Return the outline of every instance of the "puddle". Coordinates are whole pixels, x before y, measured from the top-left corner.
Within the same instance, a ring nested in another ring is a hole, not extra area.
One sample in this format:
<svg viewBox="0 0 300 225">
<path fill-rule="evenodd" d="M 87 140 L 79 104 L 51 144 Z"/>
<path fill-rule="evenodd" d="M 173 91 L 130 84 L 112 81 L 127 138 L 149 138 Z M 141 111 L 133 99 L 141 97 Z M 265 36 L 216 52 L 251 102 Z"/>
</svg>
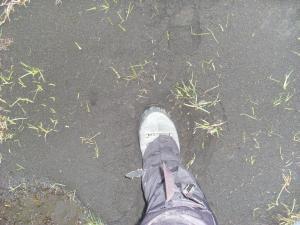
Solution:
<svg viewBox="0 0 300 225">
<path fill-rule="evenodd" d="M 20 184 L 8 189 L 0 189 L 0 225 L 22 225 L 26 224 L 37 225 L 75 225 L 79 224 L 90 225 L 102 225 L 102 223 L 92 216 L 86 208 L 81 205 L 77 198 L 76 200 L 75 191 L 66 191 L 63 185 L 57 184 L 50 185 L 45 183 L 36 185 L 29 185 L 25 183 Z"/>
</svg>

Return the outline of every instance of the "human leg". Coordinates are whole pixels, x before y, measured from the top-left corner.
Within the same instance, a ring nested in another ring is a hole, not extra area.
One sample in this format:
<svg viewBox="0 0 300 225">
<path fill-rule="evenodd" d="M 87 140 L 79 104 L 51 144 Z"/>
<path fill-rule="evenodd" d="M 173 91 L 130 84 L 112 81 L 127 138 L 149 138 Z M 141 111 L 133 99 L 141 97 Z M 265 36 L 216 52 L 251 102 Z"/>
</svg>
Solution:
<svg viewBox="0 0 300 225">
<path fill-rule="evenodd" d="M 208 205 L 204 195 L 192 174 L 182 167 L 180 163 L 180 153 L 178 135 L 175 127 L 173 123 L 168 117 L 166 113 L 160 109 L 155 107 L 146 112 L 143 119 L 140 130 L 140 135 L 141 149 L 143 156 L 143 166 L 144 174 L 142 178 L 142 184 L 147 206 L 146 215 L 141 225 L 160 224 L 187 224 L 216 225 L 217 223 L 213 214 Z"/>
</svg>

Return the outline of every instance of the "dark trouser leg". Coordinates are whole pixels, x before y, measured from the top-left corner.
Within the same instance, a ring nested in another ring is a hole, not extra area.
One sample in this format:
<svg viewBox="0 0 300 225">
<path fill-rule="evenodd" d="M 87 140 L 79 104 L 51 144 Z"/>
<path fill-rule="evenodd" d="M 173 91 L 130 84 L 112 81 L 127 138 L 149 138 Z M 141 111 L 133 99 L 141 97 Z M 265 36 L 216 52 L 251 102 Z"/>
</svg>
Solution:
<svg viewBox="0 0 300 225">
<path fill-rule="evenodd" d="M 147 208 L 145 218 L 141 224 L 144 225 L 153 223 L 154 224 L 174 224 L 187 224 L 216 225 L 216 221 L 212 212 L 209 208 L 204 196 L 194 177 L 186 170 L 180 164 L 178 147 L 173 139 L 167 136 L 161 136 L 148 145 L 143 158 L 143 167 L 145 172 L 142 179 L 142 184 L 145 197 L 147 204 Z M 172 174 L 175 185 L 173 197 L 167 202 L 166 192 L 165 176 L 162 170 L 162 165 L 165 164 L 168 169 Z M 181 219 L 176 218 L 179 215 L 183 215 L 183 220 L 187 223 L 182 223 Z"/>
</svg>

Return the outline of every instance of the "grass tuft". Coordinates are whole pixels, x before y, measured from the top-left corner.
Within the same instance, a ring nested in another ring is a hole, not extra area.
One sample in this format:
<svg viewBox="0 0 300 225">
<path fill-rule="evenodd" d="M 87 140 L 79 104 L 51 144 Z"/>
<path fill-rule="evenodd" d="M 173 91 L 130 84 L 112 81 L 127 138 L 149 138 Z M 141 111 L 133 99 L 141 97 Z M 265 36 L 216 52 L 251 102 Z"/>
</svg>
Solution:
<svg viewBox="0 0 300 225">
<path fill-rule="evenodd" d="M 37 67 L 34 67 L 26 64 L 22 62 L 20 63 L 23 67 L 23 69 L 26 73 L 21 76 L 18 78 L 18 82 L 23 88 L 27 87 L 24 82 L 23 79 L 29 76 L 30 76 L 34 79 L 35 78 L 37 78 L 38 81 L 41 80 L 44 82 L 45 82 L 44 76 L 43 75 L 42 70 Z"/>
<path fill-rule="evenodd" d="M 293 139 L 295 142 L 300 142 L 300 131 L 299 131 L 295 133 Z"/>
<path fill-rule="evenodd" d="M 103 10 L 106 14 L 110 9 L 110 5 L 108 1 L 106 0 L 103 1 L 103 4 L 101 4 L 101 7 L 100 5 L 102 12 Z"/>
<path fill-rule="evenodd" d="M 1 14 L 0 17 L 0 26 L 6 22 L 6 21 L 10 21 L 10 16 L 13 11 L 14 13 L 14 7 L 17 6 L 25 6 L 27 5 L 25 4 L 30 2 L 30 0 L 2 0 L 2 3 L 0 5 L 2 7 L 4 7 L 4 9 Z"/>
<path fill-rule="evenodd" d="M 7 141 L 7 140 L 11 140 L 13 138 L 13 134 L 11 133 L 9 133 L 8 128 L 8 119 L 9 121 L 8 117 L 4 116 L 0 114 L 0 144 L 1 144 Z"/>
<path fill-rule="evenodd" d="M 277 213 L 277 214 L 274 218 L 277 224 L 280 225 L 295 225 L 297 221 L 298 223 L 300 220 L 300 212 L 295 212 L 296 200 L 295 198 L 291 207 L 288 206 L 288 205 L 281 203 L 281 207 L 283 208 L 281 213 Z"/>
<path fill-rule="evenodd" d="M 277 219 L 279 223 L 279 225 L 295 225 L 298 220 L 299 222 L 300 218 L 300 212 L 296 213 L 290 212 L 292 213 L 290 213 L 286 216 L 279 215 L 278 214 Z"/>
<path fill-rule="evenodd" d="M 193 109 L 202 111 L 208 114 L 210 114 L 209 110 L 208 109 L 209 107 L 214 106 L 220 101 L 218 94 L 216 98 L 212 100 L 208 100 L 208 101 L 203 99 L 199 100 L 199 99 L 196 86 L 198 81 L 194 81 L 192 76 L 192 78 L 186 82 L 181 81 L 181 82 L 176 84 L 174 89 L 173 94 L 177 100 L 183 100 L 183 104 L 187 107 L 193 108 Z"/>
<path fill-rule="evenodd" d="M 56 127 L 58 121 L 56 117 L 56 112 L 52 105 L 55 101 L 55 96 L 50 97 L 46 96 L 51 87 L 56 85 L 54 83 L 46 83 L 42 70 L 37 67 L 34 67 L 21 62 L 22 69 L 26 72 L 20 76 L 14 73 L 14 67 L 12 66 L 7 70 L 0 70 L 0 108 L 1 112 L 0 117 L 0 137 L 0 143 L 5 142 L 18 141 L 14 139 L 26 129 L 32 130 L 40 137 L 44 137 L 45 142 L 48 135 L 53 132 L 57 132 Z"/>
<path fill-rule="evenodd" d="M 202 119 L 201 122 L 195 122 L 194 133 L 199 129 L 203 130 L 207 132 L 207 134 L 211 134 L 210 135 L 219 137 L 224 128 L 221 126 L 227 122 L 224 122 L 219 120 L 214 123 L 211 123 L 207 121 Z"/>
<path fill-rule="evenodd" d="M 119 71 L 114 67 L 113 66 L 109 67 L 111 69 L 118 79 L 120 79 L 120 78 L 129 82 L 130 81 L 136 81 L 140 79 L 141 73 L 142 75 L 145 71 L 144 69 L 146 65 L 150 63 L 150 61 L 146 60 L 142 63 L 132 65 L 127 69 L 131 72 L 127 75 L 121 75 Z"/>
<path fill-rule="evenodd" d="M 82 145 L 83 144 L 85 144 L 93 146 L 95 153 L 95 158 L 98 159 L 99 157 L 100 151 L 97 143 L 95 139 L 95 138 L 101 134 L 101 132 L 99 132 L 94 135 L 90 137 L 80 137 Z"/>
<path fill-rule="evenodd" d="M 103 225 L 105 224 L 101 221 L 102 220 L 96 217 L 90 212 L 89 213 L 85 223 L 83 224 L 86 225 Z"/>
</svg>

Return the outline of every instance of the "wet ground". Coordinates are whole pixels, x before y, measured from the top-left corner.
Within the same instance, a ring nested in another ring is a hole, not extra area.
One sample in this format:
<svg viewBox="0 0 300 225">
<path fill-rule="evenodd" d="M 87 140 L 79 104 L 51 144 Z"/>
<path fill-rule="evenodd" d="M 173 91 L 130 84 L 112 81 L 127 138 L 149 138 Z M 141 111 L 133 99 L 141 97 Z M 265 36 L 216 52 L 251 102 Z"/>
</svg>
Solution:
<svg viewBox="0 0 300 225">
<path fill-rule="evenodd" d="M 89 215 L 86 209 L 80 205 L 73 191 L 68 192 L 64 190 L 64 186 L 59 184 L 50 184 L 46 182 L 34 182 L 34 185 L 28 185 L 28 183 L 23 181 L 18 185 L 9 189 L 5 195 L 1 195 L 0 206 L 0 224 L 12 224 L 19 225 L 28 224 L 37 225 L 44 224 L 51 225 L 55 224 L 68 225 L 72 225 L 83 224 L 85 220 Z"/>
<path fill-rule="evenodd" d="M 32 104 L 26 105 L 26 115 L 36 127 L 40 121 L 49 121 L 50 113 L 54 114 L 58 122 L 54 130 L 46 136 L 24 125 L 17 137 L 20 141 L 1 145 L 0 188 L 6 189 L 20 177 L 33 179 L 47 178 L 53 182 L 66 185 L 69 190 L 75 190 L 79 199 L 108 224 L 134 224 L 139 221 L 145 205 L 142 194 L 140 180 L 128 180 L 123 176 L 128 172 L 141 167 L 141 158 L 138 146 L 137 130 L 140 115 L 147 106 L 156 104 L 164 106 L 176 122 L 180 134 L 184 165 L 196 155 L 195 161 L 190 169 L 197 177 L 221 225 L 253 225 L 274 224 L 272 217 L 266 210 L 269 204 L 282 202 L 291 206 L 294 198 L 300 205 L 299 180 L 300 83 L 299 79 L 300 67 L 300 1 L 233 1 L 212 0 L 190 1 L 177 0 L 173 1 L 112 1 L 93 1 L 65 0 L 57 7 L 54 0 L 31 1 L 27 8 L 18 8 L 11 17 L 11 22 L 3 25 L 3 36 L 12 37 L 14 42 L 8 51 L 1 51 L 2 68 L 8 69 L 12 64 L 16 74 L 23 74 L 22 62 L 42 69 L 49 88 Z M 209 114 L 196 112 L 175 102 L 171 92 L 178 81 L 192 79 L 197 80 L 198 90 L 206 97 L 219 96 L 220 101 Z M 219 138 L 193 132 L 194 122 L 203 119 L 211 121 L 221 120 L 226 121 L 223 133 Z M 25 88 L 9 93 L 10 101 L 23 96 Z M 282 174 L 292 177 L 289 187 L 283 188 Z M 12 114 L 22 113 L 20 108 Z"/>
</svg>

